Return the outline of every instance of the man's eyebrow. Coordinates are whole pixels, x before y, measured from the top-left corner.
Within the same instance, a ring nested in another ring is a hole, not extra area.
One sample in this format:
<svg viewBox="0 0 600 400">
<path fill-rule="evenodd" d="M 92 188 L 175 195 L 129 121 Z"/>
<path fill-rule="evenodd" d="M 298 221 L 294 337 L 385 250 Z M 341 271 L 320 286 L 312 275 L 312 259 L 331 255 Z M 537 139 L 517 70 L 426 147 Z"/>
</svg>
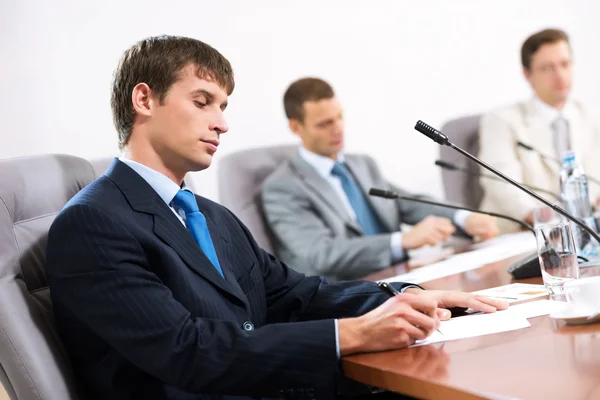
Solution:
<svg viewBox="0 0 600 400">
<path fill-rule="evenodd" d="M 207 97 L 207 100 L 212 100 L 214 97 L 214 95 L 210 92 L 205 89 L 198 89 L 194 90 L 190 93 L 194 96 L 203 95 Z"/>
</svg>

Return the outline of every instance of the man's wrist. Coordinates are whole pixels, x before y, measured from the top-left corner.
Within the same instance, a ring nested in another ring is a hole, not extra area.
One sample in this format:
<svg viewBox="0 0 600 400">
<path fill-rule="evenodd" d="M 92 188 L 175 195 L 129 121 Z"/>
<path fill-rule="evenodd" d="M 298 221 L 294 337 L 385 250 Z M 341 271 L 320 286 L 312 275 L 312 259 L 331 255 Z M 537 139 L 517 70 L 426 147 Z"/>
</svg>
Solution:
<svg viewBox="0 0 600 400">
<path fill-rule="evenodd" d="M 363 338 L 361 317 L 356 318 L 347 318 L 338 320 L 338 330 L 340 349 L 340 356 L 344 356 L 360 352 L 363 346 L 364 341 Z"/>
<path fill-rule="evenodd" d="M 423 291 L 423 289 L 417 286 L 413 285 L 406 287 L 402 290 L 402 293 L 415 294 L 421 294 Z"/>
</svg>

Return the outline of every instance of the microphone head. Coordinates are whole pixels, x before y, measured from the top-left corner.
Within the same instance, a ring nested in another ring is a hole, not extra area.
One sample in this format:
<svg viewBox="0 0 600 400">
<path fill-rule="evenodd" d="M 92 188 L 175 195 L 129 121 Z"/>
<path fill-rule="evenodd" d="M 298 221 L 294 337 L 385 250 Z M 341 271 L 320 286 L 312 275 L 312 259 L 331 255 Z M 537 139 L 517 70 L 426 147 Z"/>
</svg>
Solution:
<svg viewBox="0 0 600 400">
<path fill-rule="evenodd" d="M 450 145 L 450 142 L 447 136 L 443 134 L 443 133 L 420 120 L 415 124 L 415 130 L 416 130 L 428 137 L 437 143 L 441 145 Z"/>
<path fill-rule="evenodd" d="M 434 164 L 442 168 L 450 170 L 458 170 L 458 168 L 454 165 L 441 160 L 436 160 Z"/>
<path fill-rule="evenodd" d="M 394 199 L 398 197 L 398 196 L 395 192 L 381 189 L 373 188 L 372 187 L 369 191 L 369 195 L 390 199 Z"/>
<path fill-rule="evenodd" d="M 534 150 L 533 147 L 530 146 L 520 141 L 518 141 L 517 144 L 518 146 L 523 148 L 529 151 L 533 151 Z"/>
</svg>

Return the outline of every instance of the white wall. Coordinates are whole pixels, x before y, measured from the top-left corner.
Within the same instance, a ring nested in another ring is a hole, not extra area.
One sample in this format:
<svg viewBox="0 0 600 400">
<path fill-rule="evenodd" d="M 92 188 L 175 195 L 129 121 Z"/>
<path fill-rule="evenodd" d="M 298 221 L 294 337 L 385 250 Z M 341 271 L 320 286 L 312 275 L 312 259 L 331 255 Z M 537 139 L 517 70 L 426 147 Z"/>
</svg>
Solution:
<svg viewBox="0 0 600 400">
<path fill-rule="evenodd" d="M 289 82 L 309 74 L 331 81 L 344 105 L 347 117 L 347 149 L 367 153 L 377 158 L 387 177 L 408 189 L 438 195 L 442 193 L 438 170 L 433 166 L 439 147 L 413 130 L 414 122 L 420 118 L 435 126 L 457 116 L 485 111 L 490 108 L 531 95 L 521 76 L 518 52 L 523 39 L 534 31 L 551 25 L 566 29 L 571 35 L 575 53 L 575 96 L 583 100 L 600 100 L 600 54 L 598 49 L 600 1 L 519 0 L 501 1 L 466 0 L 294 1 L 277 0 L 197 1 L 118 0 L 92 2 L 56 0 L 0 0 L 0 158 L 42 153 L 67 153 L 91 158 L 116 154 L 118 149 L 109 106 L 109 91 L 112 72 L 122 51 L 142 37 L 164 33 L 193 36 L 219 49 L 234 65 L 237 84 L 227 112 L 231 128 L 217 154 L 217 165 L 194 176 L 202 194 L 217 199 L 216 171 L 219 157 L 236 150 L 263 145 L 296 142 L 287 128 L 280 99 Z"/>
</svg>

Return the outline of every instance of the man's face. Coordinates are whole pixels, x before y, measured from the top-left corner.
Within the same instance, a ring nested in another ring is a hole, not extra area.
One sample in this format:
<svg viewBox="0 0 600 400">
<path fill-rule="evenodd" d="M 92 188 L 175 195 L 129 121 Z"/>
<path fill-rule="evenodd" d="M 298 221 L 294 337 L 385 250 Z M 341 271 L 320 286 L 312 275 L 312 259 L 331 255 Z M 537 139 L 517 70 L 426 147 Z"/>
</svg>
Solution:
<svg viewBox="0 0 600 400">
<path fill-rule="evenodd" d="M 567 99 L 571 89 L 572 81 L 572 68 L 571 49 L 567 42 L 563 41 L 542 45 L 533 56 L 529 70 L 524 69 L 524 74 L 539 98 L 551 106 L 562 107 Z"/>
<path fill-rule="evenodd" d="M 174 171 L 180 172 L 199 171 L 209 167 L 219 144 L 221 134 L 227 132 L 228 128 L 223 113 L 227 105 L 227 92 L 215 82 L 198 78 L 195 65 L 188 65 L 182 69 L 179 79 L 170 87 L 161 105 L 156 98 L 152 103 L 152 116 L 145 121 L 148 125 L 148 136 L 149 144 L 165 166 Z"/>
<path fill-rule="evenodd" d="M 303 104 L 304 114 L 304 119 L 302 122 L 295 120 L 290 120 L 290 127 L 292 131 L 301 137 L 304 147 L 313 152 L 333 159 L 337 159 L 337 154 L 343 149 L 344 143 L 344 128 L 343 111 L 341 105 L 335 97 L 334 98 L 315 101 L 308 101 Z"/>
</svg>

